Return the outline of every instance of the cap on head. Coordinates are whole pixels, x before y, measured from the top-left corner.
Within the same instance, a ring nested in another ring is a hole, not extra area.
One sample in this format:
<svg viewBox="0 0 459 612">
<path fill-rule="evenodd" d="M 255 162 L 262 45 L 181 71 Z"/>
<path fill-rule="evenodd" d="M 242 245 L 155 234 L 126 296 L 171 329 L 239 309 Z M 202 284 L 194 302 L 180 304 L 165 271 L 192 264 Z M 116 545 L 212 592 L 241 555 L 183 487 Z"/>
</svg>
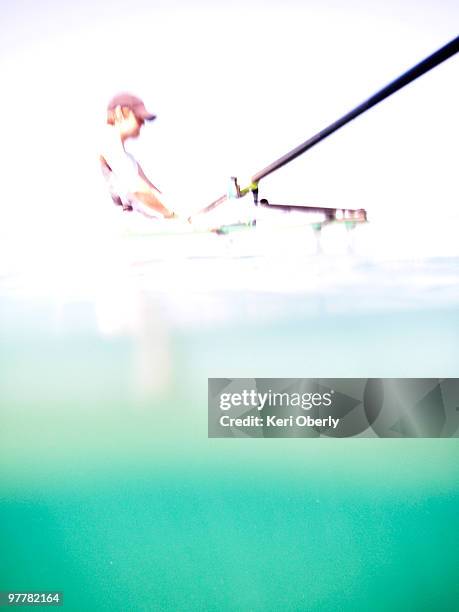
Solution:
<svg viewBox="0 0 459 612">
<path fill-rule="evenodd" d="M 141 99 L 129 93 L 119 93 L 111 99 L 107 107 L 107 112 L 114 111 L 117 106 L 129 108 L 139 119 L 150 121 L 155 119 L 156 115 L 149 113 Z"/>
</svg>

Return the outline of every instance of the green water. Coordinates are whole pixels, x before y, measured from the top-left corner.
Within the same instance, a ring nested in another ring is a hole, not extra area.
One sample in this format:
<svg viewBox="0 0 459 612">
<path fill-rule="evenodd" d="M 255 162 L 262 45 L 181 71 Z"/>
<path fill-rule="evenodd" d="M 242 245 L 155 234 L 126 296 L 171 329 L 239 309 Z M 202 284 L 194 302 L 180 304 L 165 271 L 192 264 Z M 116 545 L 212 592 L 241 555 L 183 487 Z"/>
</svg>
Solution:
<svg viewBox="0 0 459 612">
<path fill-rule="evenodd" d="M 328 293 L 292 295 L 244 291 L 175 294 L 174 298 L 142 288 L 123 306 L 121 297 L 107 308 L 94 297 L 57 299 L 4 295 L 0 302 L 1 322 L 0 377 L 1 392 L 0 467 L 0 590 L 63 590 L 66 610 L 140 610 L 279 611 L 456 610 L 459 597 L 459 444 L 457 439 L 422 440 L 338 439 L 235 440 L 207 438 L 207 377 L 457 376 L 459 355 L 456 301 L 423 300 L 417 309 L 407 299 L 395 305 L 395 291 L 381 309 L 379 294 L 365 309 L 354 304 L 356 286 L 342 292 L 339 309 Z"/>
</svg>

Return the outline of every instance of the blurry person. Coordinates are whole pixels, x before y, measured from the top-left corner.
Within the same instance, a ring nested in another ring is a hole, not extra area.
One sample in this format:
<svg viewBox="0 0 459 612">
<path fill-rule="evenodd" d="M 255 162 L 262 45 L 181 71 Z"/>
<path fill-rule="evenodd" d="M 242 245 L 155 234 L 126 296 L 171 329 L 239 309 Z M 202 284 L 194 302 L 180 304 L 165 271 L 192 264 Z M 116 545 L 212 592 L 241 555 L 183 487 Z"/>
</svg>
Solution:
<svg viewBox="0 0 459 612">
<path fill-rule="evenodd" d="M 176 216 L 165 204 L 163 196 L 157 187 L 147 178 L 140 165 L 126 149 L 125 144 L 129 138 L 137 138 L 145 121 L 152 121 L 157 117 L 147 111 L 142 100 L 130 93 L 119 93 L 110 100 L 107 109 L 107 124 L 105 129 L 100 160 L 103 175 L 107 181 L 112 199 L 115 204 L 122 206 L 123 210 L 134 210 L 148 217 L 165 218 L 172 218 Z"/>
</svg>

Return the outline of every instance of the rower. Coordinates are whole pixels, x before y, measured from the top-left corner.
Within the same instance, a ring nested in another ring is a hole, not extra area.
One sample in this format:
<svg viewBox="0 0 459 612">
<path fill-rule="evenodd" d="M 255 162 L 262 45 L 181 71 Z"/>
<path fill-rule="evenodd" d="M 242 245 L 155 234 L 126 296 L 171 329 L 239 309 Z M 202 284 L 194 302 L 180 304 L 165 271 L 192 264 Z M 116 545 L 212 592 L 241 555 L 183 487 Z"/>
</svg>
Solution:
<svg viewBox="0 0 459 612">
<path fill-rule="evenodd" d="M 137 138 L 145 121 L 151 121 L 155 119 L 156 115 L 149 113 L 141 99 L 128 93 L 119 93 L 110 100 L 107 109 L 107 123 L 105 130 L 100 160 L 102 172 L 107 182 L 112 199 L 115 204 L 120 206 L 126 211 L 134 210 L 148 217 L 159 218 L 172 218 L 176 216 L 166 205 L 164 197 L 159 190 L 146 176 L 140 165 L 130 153 L 125 149 L 126 140 Z"/>
</svg>

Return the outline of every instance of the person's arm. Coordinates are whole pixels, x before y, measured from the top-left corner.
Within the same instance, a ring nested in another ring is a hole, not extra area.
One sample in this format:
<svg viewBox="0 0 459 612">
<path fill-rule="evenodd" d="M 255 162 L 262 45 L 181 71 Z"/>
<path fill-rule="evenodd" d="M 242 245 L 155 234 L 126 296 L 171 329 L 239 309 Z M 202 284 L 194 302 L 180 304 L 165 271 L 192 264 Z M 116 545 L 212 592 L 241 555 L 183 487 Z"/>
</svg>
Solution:
<svg viewBox="0 0 459 612">
<path fill-rule="evenodd" d="M 133 192 L 133 195 L 136 199 L 149 208 L 161 214 L 166 218 L 172 218 L 176 216 L 173 212 L 166 208 L 159 198 L 156 191 L 152 189 L 145 191 L 147 190 L 137 191 Z"/>
<path fill-rule="evenodd" d="M 137 162 L 137 169 L 138 179 L 136 182 L 136 190 L 132 192 L 135 198 L 150 208 L 160 213 L 166 218 L 171 218 L 176 215 L 168 209 L 164 204 L 161 197 L 161 193 L 157 187 L 148 179 L 140 165 Z"/>
<path fill-rule="evenodd" d="M 129 153 L 106 150 L 102 156 L 106 165 L 111 171 L 111 176 L 116 189 L 117 195 L 120 195 L 128 200 L 133 198 L 137 200 L 146 207 L 151 210 L 158 213 L 166 218 L 171 218 L 175 216 L 165 205 L 160 192 L 147 177 L 139 165 Z"/>
<path fill-rule="evenodd" d="M 161 194 L 161 191 L 148 179 L 140 165 L 140 164 L 137 163 L 137 170 L 140 177 L 147 185 L 155 190 L 159 193 Z"/>
</svg>

